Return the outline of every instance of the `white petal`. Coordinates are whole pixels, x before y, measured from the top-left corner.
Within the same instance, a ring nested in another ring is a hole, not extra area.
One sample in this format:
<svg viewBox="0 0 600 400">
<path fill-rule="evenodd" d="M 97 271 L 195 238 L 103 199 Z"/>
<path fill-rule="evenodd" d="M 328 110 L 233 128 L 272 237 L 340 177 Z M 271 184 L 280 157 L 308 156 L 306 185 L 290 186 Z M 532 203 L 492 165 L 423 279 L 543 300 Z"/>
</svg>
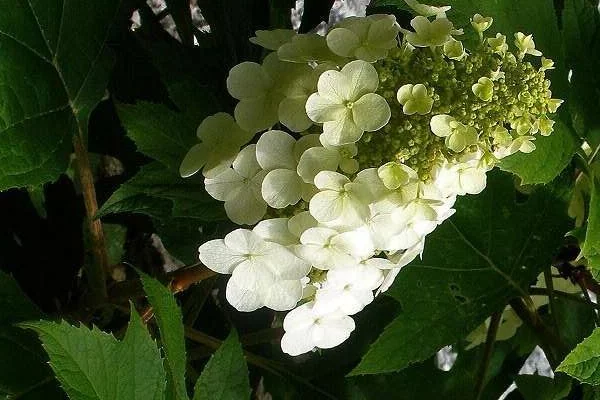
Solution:
<svg viewBox="0 0 600 400">
<path fill-rule="evenodd" d="M 440 114 L 432 117 L 430 123 L 431 131 L 437 136 L 442 137 L 446 137 L 452 134 L 452 130 L 449 125 L 451 122 L 456 120 L 452 117 L 445 114 Z"/>
<path fill-rule="evenodd" d="M 341 56 L 348 57 L 352 56 L 354 51 L 359 47 L 360 43 L 360 39 L 355 33 L 348 29 L 344 28 L 335 28 L 328 33 L 326 39 L 328 47 L 336 54 Z"/>
<path fill-rule="evenodd" d="M 348 112 L 345 106 L 340 102 L 336 100 L 333 100 L 318 93 L 314 93 L 308 97 L 305 108 L 308 117 L 313 121 L 319 123 L 323 123 L 329 121 L 334 121 L 343 118 Z"/>
<path fill-rule="evenodd" d="M 300 280 L 286 280 L 282 281 L 277 281 L 269 287 L 264 300 L 265 306 L 274 310 L 279 311 L 289 310 L 295 307 L 302 296 L 302 285 Z"/>
<path fill-rule="evenodd" d="M 274 218 L 261 221 L 251 230 L 265 240 L 277 243 L 286 246 L 299 243 L 298 237 L 294 236 L 289 230 L 288 226 L 290 219 L 288 218 Z"/>
<path fill-rule="evenodd" d="M 305 151 L 300 158 L 297 168 L 298 175 L 307 183 L 313 183 L 316 175 L 321 171 L 336 171 L 339 163 L 339 153 L 335 150 L 322 147 L 312 147 Z"/>
<path fill-rule="evenodd" d="M 344 201 L 338 192 L 328 191 L 319 192 L 313 196 L 309 204 L 309 208 L 311 215 L 313 215 L 317 221 L 324 223 L 333 221 L 340 217 L 344 211 L 345 207 Z"/>
<path fill-rule="evenodd" d="M 248 187 L 247 189 L 239 190 L 235 195 L 228 197 L 225 203 L 225 208 L 227 215 L 232 222 L 241 225 L 245 224 L 252 225 L 258 222 L 264 215 L 266 213 L 267 205 L 263 199 L 257 197 Z"/>
<path fill-rule="evenodd" d="M 216 272 L 223 274 L 231 274 L 237 265 L 245 260 L 244 256 L 228 248 L 225 244 L 223 239 L 215 239 L 207 242 L 201 245 L 198 250 L 199 252 L 199 259 L 205 266 Z"/>
<path fill-rule="evenodd" d="M 332 238 L 331 245 L 361 260 L 371 257 L 375 249 L 368 231 L 369 230 L 363 229 L 356 230 L 342 233 Z"/>
<path fill-rule="evenodd" d="M 294 132 L 301 132 L 307 130 L 313 123 L 306 113 L 306 107 L 307 97 L 295 97 L 283 99 L 279 105 L 278 113 L 280 122 Z"/>
<path fill-rule="evenodd" d="M 266 170 L 271 170 L 280 168 L 291 169 L 296 169 L 296 163 L 293 152 L 296 141 L 293 137 L 285 132 L 277 130 L 270 130 L 261 135 L 256 145 L 256 158 L 260 166 Z"/>
<path fill-rule="evenodd" d="M 226 235 L 224 239 L 225 245 L 231 250 L 240 254 L 264 254 L 265 241 L 256 233 L 247 229 L 241 229 L 241 228 L 233 231 Z"/>
<path fill-rule="evenodd" d="M 323 125 L 323 129 L 322 140 L 327 144 L 331 146 L 338 146 L 357 142 L 361 137 L 364 131 L 355 124 L 349 111 L 345 117 L 338 120 L 325 122 Z"/>
<path fill-rule="evenodd" d="M 344 69 L 340 72 L 335 70 L 327 70 L 320 75 L 317 85 L 319 95 L 327 99 L 332 103 L 341 105 L 348 100 L 354 100 L 351 98 L 352 86 L 352 82 L 351 77 L 344 73 Z M 308 106 L 306 111 L 309 111 Z"/>
<path fill-rule="evenodd" d="M 283 336 L 281 340 L 281 345 L 282 351 L 292 356 L 297 356 L 311 351 L 315 346 L 310 335 L 309 335 L 307 331 L 293 331 L 291 332 L 286 332 Z"/>
<path fill-rule="evenodd" d="M 298 238 L 309 228 L 315 227 L 319 224 L 314 218 L 308 211 L 304 211 L 295 215 L 289 219 L 288 226 L 289 231 Z"/>
<path fill-rule="evenodd" d="M 278 109 L 282 96 L 265 96 L 256 98 L 241 100 L 236 106 L 234 112 L 235 118 L 240 127 L 249 132 L 255 133 L 269 128 L 278 122 Z"/>
<path fill-rule="evenodd" d="M 477 168 L 469 168 L 460 172 L 460 185 L 463 190 L 467 193 L 472 194 L 477 194 L 481 192 L 485 189 L 486 185 L 486 174 L 484 170 Z"/>
<path fill-rule="evenodd" d="M 345 184 L 350 183 L 350 180 L 346 176 L 336 172 L 332 171 L 320 171 L 315 177 L 314 182 L 317 187 L 322 190 L 327 189 L 332 190 L 339 191 L 343 190 Z"/>
<path fill-rule="evenodd" d="M 324 349 L 336 347 L 347 339 L 355 328 L 355 324 L 353 319 L 347 315 L 337 314 L 329 315 L 321 319 L 321 323 L 313 328 L 312 334 L 312 338 L 316 346 Z"/>
<path fill-rule="evenodd" d="M 356 101 L 365 94 L 375 92 L 379 84 L 379 80 L 377 72 L 374 67 L 370 63 L 360 60 L 356 60 L 347 64 L 342 68 L 341 73 L 348 77 L 350 82 L 351 88 L 347 100 Z"/>
<path fill-rule="evenodd" d="M 355 124 L 361 129 L 365 131 L 375 131 L 381 128 L 387 124 L 391 116 L 391 113 L 389 105 L 383 97 L 374 93 L 368 93 L 355 102 L 352 109 L 352 113 Z"/>
<path fill-rule="evenodd" d="M 285 247 L 268 241 L 267 246 L 269 248 L 268 253 L 263 257 L 260 258 L 261 262 L 273 272 L 278 279 L 287 280 L 298 280 L 306 276 L 310 269 L 310 265 L 304 260 L 296 256 L 292 251 Z"/>
<path fill-rule="evenodd" d="M 263 96 L 272 84 L 272 81 L 259 64 L 251 62 L 243 62 L 233 67 L 230 71 L 226 82 L 227 84 L 227 88 L 232 97 L 240 100 L 243 99 L 249 99 Z"/>
<path fill-rule="evenodd" d="M 196 144 L 188 151 L 183 160 L 180 166 L 179 171 L 180 175 L 185 178 L 193 175 L 199 171 L 203 167 L 206 162 L 208 152 L 205 146 L 201 144 Z"/>
<path fill-rule="evenodd" d="M 213 178 L 205 178 L 205 190 L 214 198 L 221 201 L 225 201 L 231 193 L 236 192 L 239 188 L 243 186 L 243 177 L 238 174 L 237 172 L 230 168 Z"/>
<path fill-rule="evenodd" d="M 301 199 L 303 182 L 295 170 L 283 169 L 275 169 L 267 174 L 262 184 L 262 196 L 269 206 L 277 209 L 281 209 L 297 203 Z"/>
<path fill-rule="evenodd" d="M 233 163 L 233 169 L 241 176 L 245 178 L 251 178 L 255 176 L 261 169 L 256 157 L 256 145 L 252 144 L 247 146 L 243 149 L 239 153 Z"/>
<path fill-rule="evenodd" d="M 276 29 L 274 30 L 257 30 L 255 33 L 256 36 L 249 39 L 251 43 L 261 46 L 269 50 L 273 50 L 275 51 L 282 45 L 289 42 L 296 34 L 293 30 L 289 29 Z"/>
<path fill-rule="evenodd" d="M 274 284 L 275 280 L 273 275 L 269 270 L 251 262 L 244 262 L 237 267 L 233 272 L 232 277 L 229 279 L 226 290 L 226 298 L 231 305 L 239 311 L 250 312 L 264 306 L 264 298 L 270 287 Z"/>
</svg>

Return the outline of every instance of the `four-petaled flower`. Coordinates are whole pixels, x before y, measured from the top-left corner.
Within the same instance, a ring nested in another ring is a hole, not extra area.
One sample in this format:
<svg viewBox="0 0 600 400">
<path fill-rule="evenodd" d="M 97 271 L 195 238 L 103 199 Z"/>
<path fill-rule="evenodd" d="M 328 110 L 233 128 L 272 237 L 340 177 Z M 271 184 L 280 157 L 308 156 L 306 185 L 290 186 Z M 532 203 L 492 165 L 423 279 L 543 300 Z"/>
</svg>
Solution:
<svg viewBox="0 0 600 400">
<path fill-rule="evenodd" d="M 479 98 L 484 101 L 490 101 L 493 96 L 494 83 L 490 78 L 486 77 L 482 77 L 478 79 L 478 82 L 472 85 L 472 92 Z"/>
<path fill-rule="evenodd" d="M 265 240 L 255 232 L 243 229 L 238 229 L 226 235 L 224 239 L 210 240 L 199 247 L 199 260 L 215 272 L 232 275 L 228 282 L 226 292 L 226 298 L 237 310 L 249 312 L 265 306 L 275 310 L 289 310 L 296 306 L 302 295 L 302 285 L 301 280 L 309 271 L 310 265 L 296 256 L 283 245 Z"/>
<path fill-rule="evenodd" d="M 515 39 L 514 44 L 519 50 L 522 58 L 525 54 L 529 54 L 535 56 L 541 56 L 542 54 L 540 51 L 535 49 L 535 44 L 533 39 L 533 35 L 526 35 L 521 32 L 518 32 L 514 34 Z"/>
<path fill-rule="evenodd" d="M 475 128 L 463 124 L 455 119 L 455 118 L 445 114 L 439 114 L 432 117 L 430 124 L 431 130 L 436 136 L 445 137 L 445 143 L 448 148 L 456 152 L 462 152 L 466 147 L 477 143 L 478 138 L 478 134 Z"/>
<path fill-rule="evenodd" d="M 188 177 L 194 174 L 203 168 L 203 173 L 205 177 L 213 177 L 226 170 L 231 164 L 239 151 L 241 146 L 245 144 L 252 138 L 252 134 L 240 128 L 229 114 L 221 112 L 203 119 L 197 130 L 197 137 L 202 141 L 190 149 L 186 155 L 180 166 L 180 173 L 182 177 Z"/>
<path fill-rule="evenodd" d="M 424 115 L 430 112 L 434 102 L 433 98 L 429 95 L 426 87 L 422 84 L 406 84 L 399 88 L 397 95 L 397 99 L 400 104 L 403 105 L 403 114 L 410 115 L 417 113 L 420 115 Z"/>
<path fill-rule="evenodd" d="M 306 111 L 310 119 L 318 123 L 323 123 L 322 141 L 330 145 L 340 145 L 357 142 L 365 131 L 375 131 L 387 124 L 391 115 L 390 107 L 382 96 L 374 93 L 380 83 L 377 72 L 371 64 L 361 60 L 355 60 L 345 65 L 341 71 L 328 70 L 322 73 L 317 83 L 318 93 L 311 94 L 306 104 Z"/>
<path fill-rule="evenodd" d="M 484 17 L 480 14 L 475 14 L 471 19 L 471 24 L 473 27 L 480 35 L 485 31 L 491 26 L 493 22 L 493 18 L 491 17 Z"/>
<path fill-rule="evenodd" d="M 397 36 L 400 28 L 393 15 L 383 15 L 376 14 L 363 18 L 346 18 L 336 25 L 328 34 L 326 38 L 328 46 L 336 55 L 347 57 L 354 57 L 369 62 L 374 62 L 385 57 L 390 49 L 397 47 Z"/>
<path fill-rule="evenodd" d="M 418 16 L 413 18 L 410 23 L 415 32 L 404 30 L 406 40 L 412 45 L 416 47 L 434 47 L 441 46 L 451 39 L 453 34 L 462 34 L 461 30 L 455 30 L 453 24 L 446 18 L 437 18 L 432 21 L 423 16 Z"/>
</svg>

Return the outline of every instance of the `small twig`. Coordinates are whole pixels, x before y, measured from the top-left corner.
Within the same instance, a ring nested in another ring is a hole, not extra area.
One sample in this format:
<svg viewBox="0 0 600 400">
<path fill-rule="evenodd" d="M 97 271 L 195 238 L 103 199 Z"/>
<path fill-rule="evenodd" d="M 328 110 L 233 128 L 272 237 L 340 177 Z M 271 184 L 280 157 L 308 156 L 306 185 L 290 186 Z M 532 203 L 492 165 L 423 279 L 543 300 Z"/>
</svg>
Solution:
<svg viewBox="0 0 600 400">
<path fill-rule="evenodd" d="M 543 349 L 550 364 L 553 369 L 558 366 L 556 354 L 554 352 L 554 348 L 561 354 L 565 354 L 568 350 L 564 345 L 558 336 L 548 329 L 539 316 L 537 312 L 530 309 L 522 298 L 515 298 L 509 302 L 510 305 L 522 321 L 533 330 L 540 341 L 539 345 Z"/>
<path fill-rule="evenodd" d="M 244 350 L 244 354 L 248 362 L 256 366 L 279 376 L 284 375 L 306 386 L 312 390 L 319 393 L 329 399 L 336 400 L 337 398 L 317 387 L 305 379 L 292 373 L 284 368 L 280 363 L 277 363 L 272 360 L 265 358 Z M 184 332 L 187 338 L 195 342 L 203 345 L 215 351 L 219 348 L 222 343 L 222 341 L 204 333 L 186 326 Z"/>
<path fill-rule="evenodd" d="M 590 304 L 584 299 L 586 298 L 581 297 L 576 294 L 570 293 L 554 290 L 553 292 L 554 296 L 581 303 L 586 304 L 590 306 L 595 309 L 600 309 L 600 305 L 595 303 Z M 546 288 L 540 288 L 534 287 L 530 289 L 530 295 L 538 295 L 547 296 L 550 294 Z"/>
<path fill-rule="evenodd" d="M 578 283 L 580 286 L 582 290 L 583 295 L 588 305 L 592 305 L 596 304 L 591 300 L 587 289 L 583 283 L 579 281 Z M 596 327 L 600 326 L 600 319 L 596 310 L 593 310 L 594 320 Z"/>
<path fill-rule="evenodd" d="M 106 275 L 108 271 L 108 259 L 103 229 L 101 221 L 94 218 L 98 211 L 98 207 L 94 183 L 94 179 L 89 159 L 87 150 L 83 142 L 81 127 L 79 134 L 73 136 L 73 142 L 75 154 L 77 162 L 77 170 L 82 190 L 83 198 L 85 207 L 92 253 L 92 262 L 87 265 L 86 273 L 94 302 L 102 302 L 107 298 Z"/>
<path fill-rule="evenodd" d="M 554 290 L 551 266 L 544 269 L 544 277 L 546 286 L 548 291 L 549 309 L 553 322 L 555 330 L 558 336 L 560 336 L 559 331 L 560 326 L 558 320 L 555 298 L 554 294 Z"/>
<path fill-rule="evenodd" d="M 269 328 L 247 334 L 241 337 L 240 340 L 245 346 L 249 346 L 276 341 L 280 341 L 284 333 L 283 328 Z"/>
<path fill-rule="evenodd" d="M 489 366 L 492 357 L 495 340 L 502 317 L 502 311 L 492 314 L 490 324 L 487 333 L 483 357 L 478 372 L 475 387 L 476 399 L 478 400 L 481 398 L 485 384 L 485 380 Z"/>
</svg>

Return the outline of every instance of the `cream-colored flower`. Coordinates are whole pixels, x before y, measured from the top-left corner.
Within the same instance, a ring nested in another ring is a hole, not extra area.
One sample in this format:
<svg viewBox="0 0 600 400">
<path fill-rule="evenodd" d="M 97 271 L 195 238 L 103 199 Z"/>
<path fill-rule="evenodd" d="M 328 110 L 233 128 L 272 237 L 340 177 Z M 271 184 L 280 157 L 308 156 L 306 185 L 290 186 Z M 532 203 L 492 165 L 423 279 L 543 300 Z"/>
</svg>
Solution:
<svg viewBox="0 0 600 400">
<path fill-rule="evenodd" d="M 420 115 L 424 115 L 430 112 L 432 108 L 434 100 L 428 93 L 426 87 L 422 84 L 405 84 L 397 91 L 397 99 L 400 104 L 403 105 L 403 114 L 410 115 L 417 113 Z"/>
</svg>

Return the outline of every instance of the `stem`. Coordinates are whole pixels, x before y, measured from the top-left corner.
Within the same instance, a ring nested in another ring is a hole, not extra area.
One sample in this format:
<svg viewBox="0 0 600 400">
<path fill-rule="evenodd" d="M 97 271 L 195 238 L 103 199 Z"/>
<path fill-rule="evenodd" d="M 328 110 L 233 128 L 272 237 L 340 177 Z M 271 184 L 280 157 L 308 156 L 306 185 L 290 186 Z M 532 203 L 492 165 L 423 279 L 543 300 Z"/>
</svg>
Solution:
<svg viewBox="0 0 600 400">
<path fill-rule="evenodd" d="M 588 305 L 595 309 L 600 309 L 600 305 L 595 303 L 589 304 L 584 298 L 580 297 L 576 294 L 569 293 L 555 290 L 553 293 L 554 296 L 577 302 L 583 303 Z M 545 288 L 539 288 L 535 287 L 530 289 L 530 294 L 534 295 L 538 295 L 549 296 L 549 291 Z"/>
<path fill-rule="evenodd" d="M 87 151 L 83 142 L 81 128 L 78 135 L 73 136 L 73 142 L 77 163 L 77 170 L 82 190 L 83 198 L 86 211 L 86 215 L 90 237 L 92 256 L 92 262 L 87 265 L 86 275 L 91 291 L 93 300 L 97 302 L 107 299 L 106 274 L 108 270 L 108 258 L 105 243 L 104 234 L 101 221 L 95 218 L 98 208 L 94 183 L 94 179 Z"/>
<path fill-rule="evenodd" d="M 319 393 L 329 399 L 337 400 L 335 399 L 337 398 L 315 386 L 307 380 L 286 370 L 283 366 L 269 359 L 265 358 L 244 350 L 244 354 L 248 362 L 267 371 L 279 376 L 286 375 L 291 379 L 296 381 Z M 189 339 L 195 342 L 203 345 L 215 351 L 219 348 L 222 343 L 222 341 L 192 328 L 186 326 L 184 332 L 185 336 Z"/>
<path fill-rule="evenodd" d="M 495 340 L 501 320 L 502 315 L 502 311 L 492 314 L 489 328 L 488 328 L 483 356 L 477 376 L 475 388 L 476 392 L 476 400 L 481 398 L 485 384 L 485 380 L 493 352 Z"/>
<path fill-rule="evenodd" d="M 559 326 L 558 319 L 556 313 L 556 306 L 554 294 L 553 280 L 551 271 L 551 267 L 549 267 L 544 269 L 544 277 L 547 289 L 548 289 L 549 309 L 553 322 L 555 330 L 559 336 Z"/>
<path fill-rule="evenodd" d="M 536 311 L 530 310 L 522 298 L 515 298 L 509 302 L 509 303 L 515 312 L 524 323 L 532 329 L 540 341 L 540 346 L 543 350 L 552 368 L 554 369 L 558 366 L 557 359 L 553 349 L 556 349 L 559 353 L 564 354 L 568 351 L 562 342 L 552 331 L 547 328 L 539 316 Z"/>
<path fill-rule="evenodd" d="M 590 297 L 587 289 L 583 283 L 579 281 L 579 286 L 581 287 L 583 295 L 588 305 L 593 305 L 596 303 L 593 303 Z M 596 310 L 593 310 L 594 319 L 595 325 L 596 327 L 600 326 L 600 320 Z"/>
</svg>

